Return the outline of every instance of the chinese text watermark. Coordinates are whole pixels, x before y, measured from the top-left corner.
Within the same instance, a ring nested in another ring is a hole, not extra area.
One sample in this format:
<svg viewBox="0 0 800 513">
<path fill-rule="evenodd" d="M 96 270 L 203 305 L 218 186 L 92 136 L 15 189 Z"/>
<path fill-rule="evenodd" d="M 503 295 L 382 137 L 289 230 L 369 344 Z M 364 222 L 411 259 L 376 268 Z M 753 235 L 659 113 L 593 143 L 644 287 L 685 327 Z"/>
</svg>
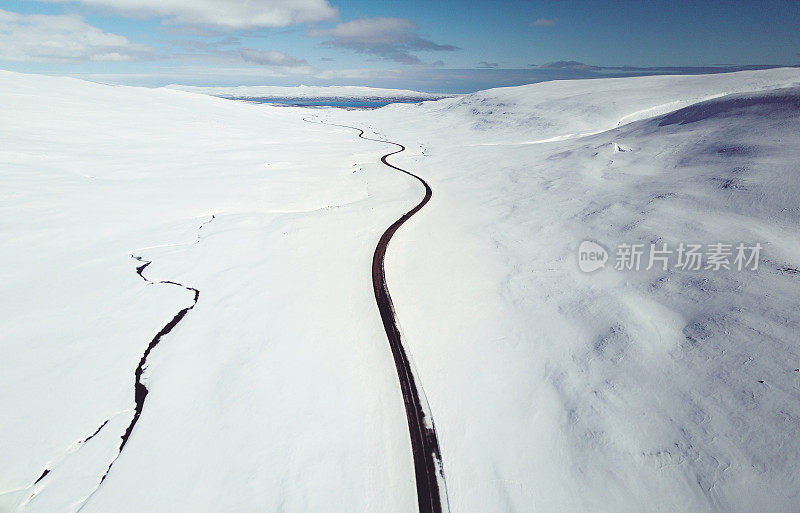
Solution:
<svg viewBox="0 0 800 513">
<path fill-rule="evenodd" d="M 742 243 L 718 243 L 708 244 L 680 243 L 676 246 L 670 247 L 667 243 L 653 244 L 619 244 L 616 248 L 613 268 L 619 271 L 660 270 L 664 271 L 670 268 L 688 271 L 697 271 L 704 270 L 717 271 L 721 270 L 754 271 L 758 269 L 760 253 L 762 249 L 761 243 L 750 244 Z M 605 267 L 609 259 L 609 253 L 603 246 L 591 241 L 583 241 L 578 248 L 578 261 L 580 270 L 589 273 Z"/>
</svg>

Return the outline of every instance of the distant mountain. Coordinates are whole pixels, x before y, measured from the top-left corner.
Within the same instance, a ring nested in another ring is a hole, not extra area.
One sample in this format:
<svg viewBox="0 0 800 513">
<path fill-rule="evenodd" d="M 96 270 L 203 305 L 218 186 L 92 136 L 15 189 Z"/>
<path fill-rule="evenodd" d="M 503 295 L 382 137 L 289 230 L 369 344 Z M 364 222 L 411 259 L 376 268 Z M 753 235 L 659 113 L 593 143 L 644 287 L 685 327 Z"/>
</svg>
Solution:
<svg viewBox="0 0 800 513">
<path fill-rule="evenodd" d="M 539 66 L 540 69 L 574 70 L 596 70 L 601 69 L 600 67 L 583 63 L 576 61 L 556 61 L 546 63 Z"/>
<path fill-rule="evenodd" d="M 410 90 L 377 88 L 354 86 L 307 86 L 303 85 L 295 87 L 265 86 L 208 87 L 199 87 L 173 84 L 166 86 L 167 88 L 221 97 L 238 98 L 313 98 L 336 99 L 340 98 L 355 99 L 386 99 L 401 98 L 438 99 L 456 96 L 447 94 L 435 94 Z"/>
</svg>

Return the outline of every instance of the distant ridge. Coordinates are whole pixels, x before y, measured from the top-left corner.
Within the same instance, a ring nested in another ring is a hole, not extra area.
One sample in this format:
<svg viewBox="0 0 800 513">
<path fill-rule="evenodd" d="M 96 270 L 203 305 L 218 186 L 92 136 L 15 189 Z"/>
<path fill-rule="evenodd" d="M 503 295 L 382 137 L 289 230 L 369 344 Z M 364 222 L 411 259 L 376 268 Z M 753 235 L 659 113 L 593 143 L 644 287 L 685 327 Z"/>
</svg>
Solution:
<svg viewBox="0 0 800 513">
<path fill-rule="evenodd" d="M 221 97 L 232 98 L 313 98 L 336 99 L 342 98 L 353 99 L 380 99 L 411 98 L 427 100 L 432 100 L 456 96 L 452 94 L 435 94 L 411 90 L 374 88 L 357 86 L 307 86 L 303 85 L 295 87 L 265 86 L 208 87 L 199 87 L 173 84 L 166 86 L 166 88 Z"/>
</svg>

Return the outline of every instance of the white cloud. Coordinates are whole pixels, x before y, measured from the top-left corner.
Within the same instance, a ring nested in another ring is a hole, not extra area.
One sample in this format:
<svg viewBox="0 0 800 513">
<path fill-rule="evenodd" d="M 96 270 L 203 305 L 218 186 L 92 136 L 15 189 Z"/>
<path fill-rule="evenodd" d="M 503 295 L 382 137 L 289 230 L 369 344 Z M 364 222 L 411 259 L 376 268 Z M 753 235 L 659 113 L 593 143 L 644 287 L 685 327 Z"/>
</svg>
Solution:
<svg viewBox="0 0 800 513">
<path fill-rule="evenodd" d="M 402 69 L 385 69 L 363 68 L 356 68 L 352 69 L 340 69 L 322 70 L 315 74 L 316 78 L 328 80 L 356 80 L 387 79 L 394 79 L 403 76 L 404 72 Z"/>
<path fill-rule="evenodd" d="M 323 37 L 328 37 L 327 46 L 346 48 L 360 53 L 371 54 L 387 60 L 391 60 L 405 64 L 420 64 L 422 60 L 409 52 L 418 51 L 450 51 L 459 49 L 451 45 L 441 45 L 422 37 L 416 33 L 415 25 L 410 20 L 398 18 L 366 18 L 338 24 L 330 29 L 317 29 L 309 31 L 310 36 Z"/>
<path fill-rule="evenodd" d="M 311 74 L 314 70 L 305 59 L 301 59 L 278 51 L 264 51 L 248 48 L 243 48 L 238 52 L 245 61 L 282 70 L 282 71 L 300 74 Z"/>
<path fill-rule="evenodd" d="M 258 64 L 276 66 L 297 67 L 295 66 L 307 65 L 307 61 L 278 51 L 264 51 L 247 48 L 240 49 L 240 54 L 245 61 L 252 62 Z"/>
<path fill-rule="evenodd" d="M 227 29 L 247 29 L 281 27 L 297 24 L 330 20 L 337 16 L 337 10 L 329 4 L 327 0 L 146 0 L 43 0 L 56 3 L 72 3 L 77 2 L 87 6 L 108 9 L 126 15 L 137 17 L 164 17 L 167 23 L 181 25 L 216 27 Z"/>
<path fill-rule="evenodd" d="M 123 36 L 107 32 L 86 23 L 82 17 L 75 15 L 28 15 L 0 10 L 0 60 L 13 61 L 63 62 L 68 61 L 128 61 L 145 59 L 154 56 L 153 50 L 146 46 L 133 43 Z"/>
<path fill-rule="evenodd" d="M 187 52 L 218 52 L 224 48 L 239 45 L 239 38 L 235 37 L 228 37 L 214 41 L 207 41 L 188 39 L 181 39 L 165 40 L 161 42 L 171 48 L 180 49 Z"/>
<path fill-rule="evenodd" d="M 529 24 L 532 26 L 541 27 L 549 27 L 554 26 L 558 23 L 556 19 L 543 18 L 539 18 Z"/>
</svg>

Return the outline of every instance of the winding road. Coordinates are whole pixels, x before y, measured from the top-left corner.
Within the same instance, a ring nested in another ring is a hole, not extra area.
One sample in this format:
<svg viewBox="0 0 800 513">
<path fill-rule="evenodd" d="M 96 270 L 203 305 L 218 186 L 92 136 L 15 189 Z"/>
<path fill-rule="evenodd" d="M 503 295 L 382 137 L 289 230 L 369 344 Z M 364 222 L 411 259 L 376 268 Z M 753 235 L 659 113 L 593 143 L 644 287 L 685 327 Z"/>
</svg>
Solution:
<svg viewBox="0 0 800 513">
<path fill-rule="evenodd" d="M 407 149 L 400 143 L 365 137 L 362 129 L 345 125 L 325 123 L 334 126 L 356 130 L 360 138 L 371 141 L 390 144 L 400 148 L 382 156 L 380 160 L 385 165 L 412 177 L 420 182 L 425 190 L 425 195 L 419 203 L 404 214 L 385 230 L 376 247 L 372 262 L 372 279 L 375 298 L 394 359 L 404 401 L 413 455 L 419 511 L 421 513 L 440 513 L 449 511 L 445 478 L 439 445 L 434 423 L 427 401 L 423 402 L 420 397 L 422 388 L 415 378 L 406 352 L 403 346 L 390 293 L 385 278 L 384 261 L 387 248 L 395 232 L 410 218 L 424 207 L 432 198 L 432 190 L 426 181 L 420 177 L 387 161 L 388 157 L 399 153 Z"/>
</svg>

